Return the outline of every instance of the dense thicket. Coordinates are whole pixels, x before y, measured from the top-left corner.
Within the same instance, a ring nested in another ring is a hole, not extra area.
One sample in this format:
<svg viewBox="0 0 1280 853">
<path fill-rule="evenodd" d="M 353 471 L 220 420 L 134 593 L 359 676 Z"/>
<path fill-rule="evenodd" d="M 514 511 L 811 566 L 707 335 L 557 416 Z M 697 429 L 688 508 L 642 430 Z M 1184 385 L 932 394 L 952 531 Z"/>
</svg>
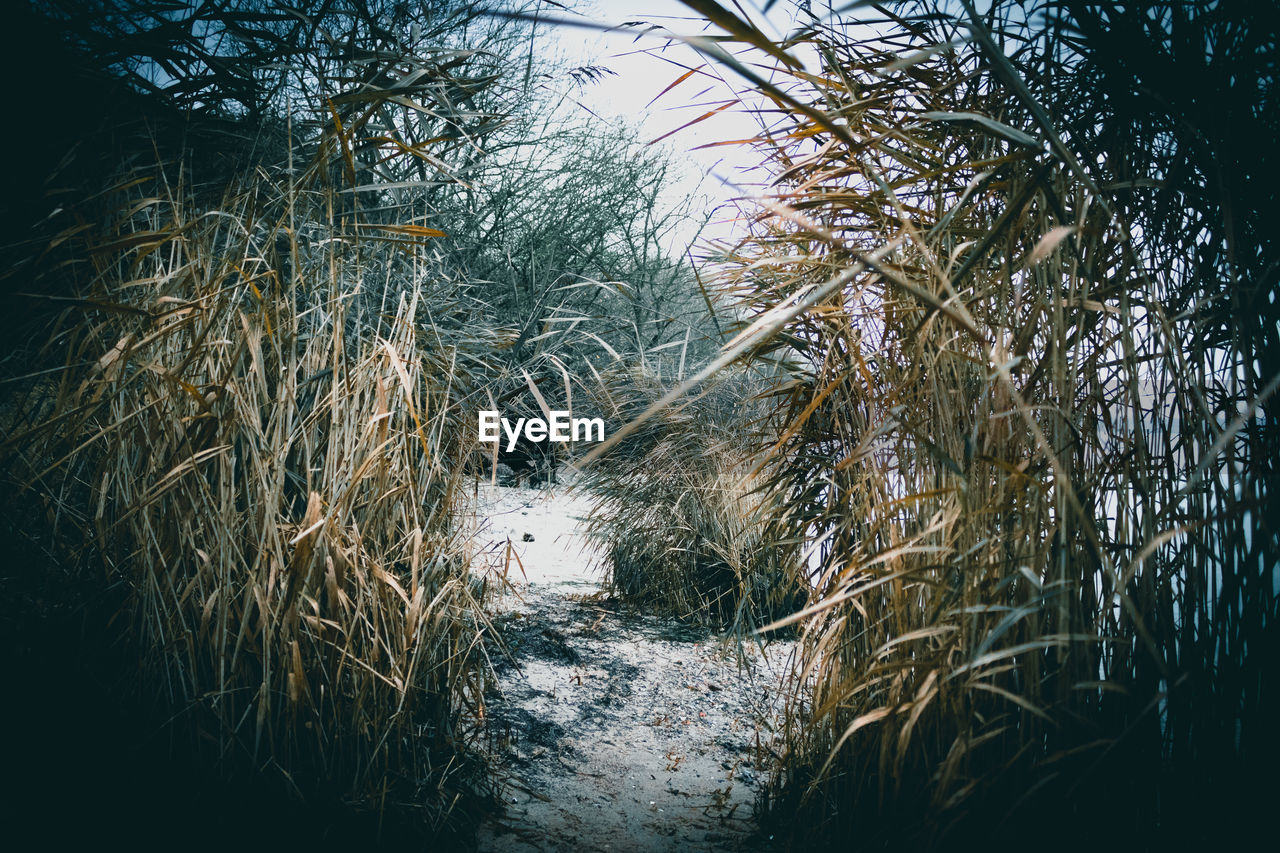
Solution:
<svg viewBox="0 0 1280 853">
<path fill-rule="evenodd" d="M 458 3 L 333 2 L 306 9 L 259 2 L 176 4 L 118 1 L 33 3 L 14 18 L 52 65 L 60 102 L 21 91 L 48 121 L 4 203 L 7 333 L 2 409 L 3 535 L 20 568 L 3 580 L 4 642 L 19 662 L 9 712 L 25 743 L 12 776 L 43 780 L 13 795 L 31 820 L 65 802 L 57 793 L 79 776 L 103 792 L 85 824 L 157 838 L 227 811 L 233 836 L 258 819 L 297 843 L 440 833 L 461 839 L 490 785 L 474 745 L 486 670 L 480 647 L 483 587 L 471 582 L 467 488 L 478 465 L 474 412 L 554 376 L 551 399 L 595 378 L 562 368 L 627 357 L 674 338 L 662 300 L 693 286 L 661 235 L 675 218 L 657 203 L 667 166 L 653 150 L 640 157 L 626 130 L 600 130 L 552 108 L 575 75 L 542 59 L 538 30 Z M 73 724 L 78 693 L 91 726 Z M 73 109 L 66 97 L 78 86 L 88 102 Z M 633 313 L 621 326 L 613 299 Z"/>
<path fill-rule="evenodd" d="M 795 617 L 806 637 L 794 708 L 769 807 L 798 840 L 914 847 L 1038 838 L 1052 845 L 1212 843 L 1253 823 L 1263 807 L 1256 784 L 1276 756 L 1274 679 L 1280 534 L 1265 504 L 1276 492 L 1276 270 L 1275 240 L 1262 232 L 1277 181 L 1268 139 L 1275 131 L 1277 36 L 1267 19 L 1243 4 L 1054 5 L 1041 9 L 999 3 L 981 17 L 967 5 L 903 6 L 876 21 L 814 20 L 788 47 L 820 64 L 807 75 L 780 69 L 760 87 L 782 118 L 766 111 L 759 148 L 775 176 L 756 229 L 724 266 L 720 280 L 754 320 L 719 360 L 750 354 L 789 366 L 780 437 L 768 457 L 773 499 L 769 541 L 788 544 L 814 591 L 810 605 Z"/>
</svg>

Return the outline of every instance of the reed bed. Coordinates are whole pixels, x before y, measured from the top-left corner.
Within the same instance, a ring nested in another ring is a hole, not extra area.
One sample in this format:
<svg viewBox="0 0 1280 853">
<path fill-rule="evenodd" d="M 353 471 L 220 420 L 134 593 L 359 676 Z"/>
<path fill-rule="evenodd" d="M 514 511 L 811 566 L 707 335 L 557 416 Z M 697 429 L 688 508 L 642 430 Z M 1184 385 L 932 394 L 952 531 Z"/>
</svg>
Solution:
<svg viewBox="0 0 1280 853">
<path fill-rule="evenodd" d="M 284 174 L 265 177 L 227 196 L 220 209 L 200 210 L 156 173 L 126 180 L 99 201 L 98 227 L 83 230 L 57 251 L 93 267 L 94 289 L 64 316 L 46 348 L 67 354 L 64 368 L 42 376 L 26 410 L 13 407 L 3 466 L 16 500 L 44 505 L 75 561 L 71 576 L 125 590 L 105 641 L 129 662 L 120 696 L 166 734 L 175 752 L 233 782 L 252 782 L 321 807 L 399 815 L 429 832 L 455 828 L 486 791 L 483 764 L 469 747 L 486 673 L 479 645 L 481 590 L 470 581 L 464 464 L 475 446 L 474 424 L 459 408 L 456 376 L 492 347 L 492 340 L 446 326 L 452 284 L 434 272 L 421 241 L 380 239 L 325 214 L 334 210 L 334 193 L 297 191 Z M 382 312 L 352 309 L 376 292 L 382 274 L 401 285 L 381 293 Z"/>
<path fill-rule="evenodd" d="M 31 523 L 72 580 L 117 591 L 110 632 L 131 667 L 125 688 L 182 748 L 230 779 L 256 778 L 309 801 L 377 812 L 399 805 L 430 831 L 455 825 L 485 781 L 469 747 L 472 722 L 483 717 L 482 594 L 468 578 L 463 484 L 477 467 L 474 409 L 524 396 L 572 409 L 575 386 L 610 420 L 609 440 L 589 453 L 585 485 L 598 496 L 588 526 L 609 554 L 615 592 L 685 619 L 801 635 L 780 759 L 763 803 L 766 820 L 790 846 L 926 849 L 970 845 L 1185 847 L 1218 843 L 1266 820 L 1279 741 L 1275 727 L 1280 534 L 1269 511 L 1280 453 L 1280 352 L 1275 239 L 1263 226 L 1279 185 L 1273 159 L 1239 141 L 1276 138 L 1274 33 L 1242 4 L 1168 3 L 1109 9 L 1066 1 L 1033 13 L 1001 1 L 982 14 L 962 4 L 902 4 L 861 22 L 818 15 L 781 45 L 717 3 L 688 2 L 729 37 L 690 41 L 763 97 L 756 147 L 771 175 L 748 236 L 707 256 L 697 285 L 733 336 L 704 360 L 700 330 L 633 301 L 634 347 L 553 351 L 605 296 L 626 293 L 578 274 L 548 278 L 555 293 L 583 290 L 582 311 L 560 315 L 513 283 L 512 310 L 480 301 L 432 247 L 431 200 L 452 203 L 532 78 L 485 101 L 496 68 L 453 77 L 457 63 L 509 54 L 435 50 L 433 67 L 404 71 L 413 52 L 358 3 L 346 51 L 307 17 L 236 11 L 227 31 L 259 25 L 258 46 L 277 58 L 303 36 L 317 65 L 249 79 L 205 54 L 206 32 L 168 27 L 194 71 L 169 94 L 205 119 L 265 115 L 256 145 L 288 152 L 239 173 L 225 193 L 196 192 L 172 162 L 69 201 L 36 229 L 20 272 L 71 283 L 42 295 L 50 322 L 23 352 L 31 374 L 6 384 L 0 457 L 9 527 Z M 694 290 L 664 261 L 651 298 L 686 315 Z M 293 96 L 314 101 L 299 132 L 311 164 L 294 170 Z M 430 24 L 396 5 L 387 12 L 412 41 Z M 649 373 L 683 337 L 677 380 Z M 479 15 L 462 6 L 436 23 L 467 32 Z M 128 38 L 151 50 L 153 32 L 99 33 L 100 47 Z M 448 163 L 423 156 L 438 141 Z"/>
<path fill-rule="evenodd" d="M 767 479 L 763 541 L 789 551 L 785 561 L 813 590 L 808 606 L 773 626 L 799 625 L 804 636 L 781 758 L 765 803 L 775 828 L 798 846 L 936 849 L 941 845 L 1036 843 L 1073 849 L 1094 842 L 1179 847 L 1243 834 L 1262 812 L 1255 781 L 1274 758 L 1278 532 L 1262 507 L 1275 488 L 1275 374 L 1261 341 L 1275 342 L 1274 289 L 1264 242 L 1230 261 L 1231 217 L 1214 218 L 1234 201 L 1214 176 L 1213 129 L 1172 111 L 1133 119 L 1128 89 L 1107 89 L 1085 27 L 1093 13 L 1076 6 L 1031 19 L 1007 3 L 982 16 L 966 9 L 909 7 L 861 24 L 818 18 L 781 48 L 812 60 L 808 72 L 772 60 L 760 66 L 707 48 L 714 59 L 752 80 L 764 102 L 757 147 L 771 174 L 751 237 L 721 253 L 718 285 L 747 317 L 739 334 L 692 380 L 663 397 L 669 405 L 721 366 L 746 357 L 792 364 L 776 395 L 776 437 L 759 464 Z M 1222 7 L 1130 14 L 1131 62 L 1168 69 L 1140 51 L 1183 50 L 1164 30 L 1189 38 L 1194 62 L 1228 63 L 1250 20 Z M 1223 290 L 1255 308 L 1234 318 L 1217 306 Z M 766 39 L 741 19 L 729 31 L 757 47 Z"/>
<path fill-rule="evenodd" d="M 332 3 L 311 12 L 234 2 L 178 9 L 149 3 L 71 3 L 30 9 L 22 24 L 50 45 L 69 79 L 83 79 L 100 98 L 85 105 L 79 126 L 59 121 L 31 193 L 5 210 L 25 228 L 5 248 L 5 287 L 21 293 L 5 327 L 25 330 L 5 359 L 0 452 L 4 530 L 31 557 L 20 584 L 5 582 L 6 602 L 32 588 L 43 609 L 66 617 L 12 619 L 14 634 L 52 634 L 75 661 L 23 640 L 38 684 L 63 680 L 50 671 L 86 672 L 109 707 L 88 710 L 102 736 L 129 742 L 117 752 L 84 745 L 100 776 L 143 777 L 144 756 L 192 800 L 209 792 L 211 802 L 190 808 L 194 822 L 227 812 L 246 834 L 261 819 L 294 844 L 444 834 L 457 840 L 492 789 L 472 732 L 483 715 L 482 594 L 469 575 L 468 464 L 475 454 L 474 398 L 508 332 L 475 325 L 476 304 L 435 243 L 447 235 L 434 224 L 519 101 L 503 48 L 528 43 L 518 26 L 485 22 L 473 8 L 454 4 Z M 50 781 L 60 789 L 95 767 Z M 15 706 L 42 708 L 38 694 Z"/>
</svg>

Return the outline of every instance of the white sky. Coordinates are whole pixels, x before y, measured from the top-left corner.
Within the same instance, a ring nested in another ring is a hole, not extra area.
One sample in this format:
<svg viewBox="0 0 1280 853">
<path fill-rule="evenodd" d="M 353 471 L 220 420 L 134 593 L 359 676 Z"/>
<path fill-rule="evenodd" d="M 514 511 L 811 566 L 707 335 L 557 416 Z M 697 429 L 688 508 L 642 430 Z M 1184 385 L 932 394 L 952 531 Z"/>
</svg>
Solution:
<svg viewBox="0 0 1280 853">
<path fill-rule="evenodd" d="M 653 35 L 637 37 L 642 27 L 609 32 L 558 26 L 552 36 L 573 66 L 597 65 L 609 68 L 615 75 L 573 89 L 565 108 L 590 110 L 602 119 L 626 122 L 638 127 L 641 140 L 654 140 L 676 130 L 661 142 L 676 154 L 677 162 L 687 167 L 688 177 L 670 189 L 674 197 L 706 194 L 711 208 L 742 193 L 725 183 L 725 179 L 750 191 L 749 185 L 766 177 L 751 168 L 758 163 L 756 155 L 744 146 L 697 147 L 712 142 L 750 138 L 759 128 L 753 118 L 732 107 L 711 118 L 677 131 L 682 125 L 723 104 L 732 95 L 731 85 L 740 91 L 748 85 L 731 70 L 714 65 L 690 47 Z M 584 0 L 577 10 L 583 19 L 611 27 L 634 20 L 657 24 L 681 36 L 720 33 L 676 0 L 647 0 L 643 3 L 620 0 Z M 791 5 L 785 0 L 779 0 L 765 17 L 757 4 L 742 3 L 754 22 L 767 34 L 779 40 L 793 25 Z M 733 210 L 724 210 L 713 222 L 703 237 L 725 237 L 730 233 Z M 691 67 L 705 66 L 708 73 L 697 73 L 664 95 L 662 91 Z M 569 17 L 564 11 L 544 5 L 548 16 Z M 752 50 L 741 58 L 764 55 Z"/>
</svg>

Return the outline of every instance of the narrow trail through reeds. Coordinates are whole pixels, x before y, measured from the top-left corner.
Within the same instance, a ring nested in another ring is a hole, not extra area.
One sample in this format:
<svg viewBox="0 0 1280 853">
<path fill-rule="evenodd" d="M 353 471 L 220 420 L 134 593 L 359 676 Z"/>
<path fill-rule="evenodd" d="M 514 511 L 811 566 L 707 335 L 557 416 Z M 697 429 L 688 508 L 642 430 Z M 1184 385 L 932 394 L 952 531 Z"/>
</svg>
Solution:
<svg viewBox="0 0 1280 853">
<path fill-rule="evenodd" d="M 754 820 L 754 805 L 769 762 L 772 731 L 779 724 L 783 700 L 776 689 L 792 644 L 778 642 L 761 651 L 726 646 L 716 634 L 629 608 L 606 595 L 579 520 L 588 506 L 584 498 L 559 490 L 481 487 L 479 505 L 490 570 L 506 574 L 513 585 L 490 606 L 498 637 L 489 650 L 498 674 L 486 698 L 487 729 L 503 791 L 503 808 L 481 825 L 480 851 L 682 850 L 724 851 L 772 849 Z"/>
<path fill-rule="evenodd" d="M 711 109 L 656 140 L 563 110 L 610 69 L 539 59 L 547 5 L 333 0 L 308 13 L 272 4 L 61 0 L 14 13 L 8 27 L 49 74 L 15 105 L 18 180 L 0 203 L 0 505 L 0 642 L 6 664 L 0 839 L 32 826 L 47 848 L 240 849 L 243 838 L 288 849 L 470 849 L 478 823 L 480 850 L 745 850 L 869 849 L 1216 850 L 1270 829 L 1280 667 L 1280 248 L 1269 222 L 1280 180 L 1280 35 L 1257 3 L 947 3 L 795 4 L 788 36 L 742 5 L 689 0 L 675 30 L 624 23 L 674 77 L 650 104 Z M 661 201 L 680 178 L 661 141 L 750 153 L 735 199 L 712 211 Z M 491 409 L 524 420 L 563 411 L 602 422 L 599 439 L 489 444 L 475 425 Z M 569 462 L 580 492 L 491 487 Z M 714 138 L 708 118 L 745 117 L 748 137 Z M 708 228 L 688 250 L 667 245 L 691 222 Z"/>
</svg>

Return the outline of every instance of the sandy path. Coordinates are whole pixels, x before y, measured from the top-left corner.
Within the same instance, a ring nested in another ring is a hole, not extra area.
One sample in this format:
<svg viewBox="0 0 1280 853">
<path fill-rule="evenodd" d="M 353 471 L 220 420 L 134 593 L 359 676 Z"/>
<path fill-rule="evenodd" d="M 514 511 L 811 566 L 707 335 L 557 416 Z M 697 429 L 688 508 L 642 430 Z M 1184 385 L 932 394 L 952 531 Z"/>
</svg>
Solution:
<svg viewBox="0 0 1280 853">
<path fill-rule="evenodd" d="M 751 817 L 758 785 L 764 778 L 759 766 L 782 708 L 775 687 L 790 646 L 775 643 L 764 655 L 752 649 L 741 661 L 714 637 L 624 607 L 604 597 L 575 518 L 586 510 L 582 499 L 551 491 L 482 487 L 481 509 L 487 520 L 480 541 L 492 543 L 490 563 L 507 563 L 506 541 L 520 558 L 524 573 L 511 559 L 508 574 L 518 582 L 493 605 L 494 622 L 514 661 L 494 653 L 499 682 L 488 698 L 488 729 L 505 781 L 504 812 L 491 817 L 479 832 L 480 851 L 728 851 L 769 849 Z"/>
</svg>

